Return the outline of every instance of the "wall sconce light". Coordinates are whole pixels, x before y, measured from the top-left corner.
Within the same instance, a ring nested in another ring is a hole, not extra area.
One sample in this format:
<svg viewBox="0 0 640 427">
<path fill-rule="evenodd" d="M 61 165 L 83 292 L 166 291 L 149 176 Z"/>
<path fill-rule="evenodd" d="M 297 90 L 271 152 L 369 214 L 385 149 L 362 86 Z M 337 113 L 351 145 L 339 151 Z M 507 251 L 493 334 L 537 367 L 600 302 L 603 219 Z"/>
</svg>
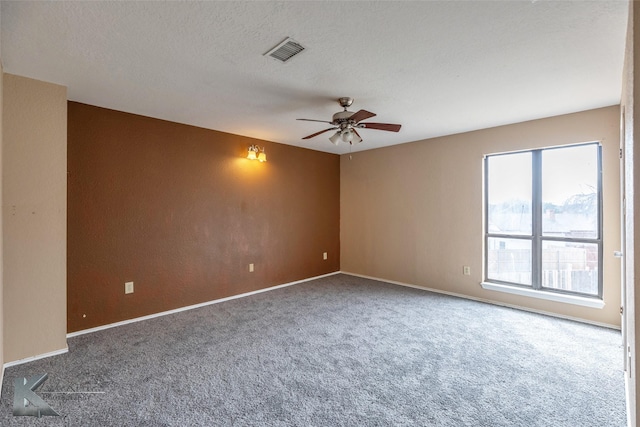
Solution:
<svg viewBox="0 0 640 427">
<path fill-rule="evenodd" d="M 256 145 L 251 145 L 248 149 L 248 153 L 247 158 L 251 160 L 258 160 L 261 162 L 265 162 L 268 160 L 267 159 L 264 147 L 260 147 Z"/>
</svg>

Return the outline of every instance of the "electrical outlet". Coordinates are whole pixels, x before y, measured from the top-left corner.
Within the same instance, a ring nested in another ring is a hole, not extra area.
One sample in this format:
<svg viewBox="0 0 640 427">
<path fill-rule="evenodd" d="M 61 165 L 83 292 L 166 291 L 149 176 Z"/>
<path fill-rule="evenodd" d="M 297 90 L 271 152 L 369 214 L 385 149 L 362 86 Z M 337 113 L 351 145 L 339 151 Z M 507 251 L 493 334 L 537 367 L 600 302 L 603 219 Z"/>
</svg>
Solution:
<svg viewBox="0 0 640 427">
<path fill-rule="evenodd" d="M 134 282 L 130 281 L 132 282 L 125 282 L 125 294 L 130 294 L 134 292 Z"/>
<path fill-rule="evenodd" d="M 249 272 L 254 272 L 254 265 L 255 264 L 251 263 L 249 265 Z"/>
<path fill-rule="evenodd" d="M 466 275 L 471 275 L 470 267 L 468 266 L 463 266 L 463 274 Z"/>
<path fill-rule="evenodd" d="M 328 255 L 327 252 L 324 252 L 323 255 L 323 260 L 327 260 L 328 259 Z"/>
</svg>

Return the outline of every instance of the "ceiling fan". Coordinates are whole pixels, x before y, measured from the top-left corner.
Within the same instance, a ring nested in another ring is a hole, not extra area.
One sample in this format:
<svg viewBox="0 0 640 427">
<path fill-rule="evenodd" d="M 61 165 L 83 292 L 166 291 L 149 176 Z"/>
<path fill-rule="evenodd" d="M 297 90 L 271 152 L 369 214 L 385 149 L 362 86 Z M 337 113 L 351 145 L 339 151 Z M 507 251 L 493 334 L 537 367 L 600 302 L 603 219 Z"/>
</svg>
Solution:
<svg viewBox="0 0 640 427">
<path fill-rule="evenodd" d="M 356 129 L 372 129 L 396 132 L 400 131 L 401 125 L 397 124 L 362 122 L 360 121 L 376 116 L 376 114 L 365 110 L 360 110 L 354 113 L 346 109 L 353 104 L 353 98 L 347 97 L 341 97 L 337 101 L 344 110 L 334 114 L 331 121 L 308 119 L 296 119 L 298 120 L 328 123 L 334 126 L 318 132 L 316 132 L 301 139 L 309 139 L 328 131 L 337 130 L 335 134 L 328 139 L 337 146 L 340 140 L 352 144 L 356 144 L 363 141 Z"/>
</svg>

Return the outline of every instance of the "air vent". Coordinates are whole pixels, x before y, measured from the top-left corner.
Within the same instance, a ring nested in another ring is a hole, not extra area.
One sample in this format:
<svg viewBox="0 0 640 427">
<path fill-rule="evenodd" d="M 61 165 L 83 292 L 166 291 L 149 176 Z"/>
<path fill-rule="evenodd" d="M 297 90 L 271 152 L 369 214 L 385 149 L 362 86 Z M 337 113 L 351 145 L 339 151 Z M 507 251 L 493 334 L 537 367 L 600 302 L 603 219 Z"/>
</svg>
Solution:
<svg viewBox="0 0 640 427">
<path fill-rule="evenodd" d="M 296 55 L 303 51 L 305 48 L 297 42 L 291 38 L 287 38 L 268 52 L 264 54 L 282 62 L 286 62 Z"/>
</svg>

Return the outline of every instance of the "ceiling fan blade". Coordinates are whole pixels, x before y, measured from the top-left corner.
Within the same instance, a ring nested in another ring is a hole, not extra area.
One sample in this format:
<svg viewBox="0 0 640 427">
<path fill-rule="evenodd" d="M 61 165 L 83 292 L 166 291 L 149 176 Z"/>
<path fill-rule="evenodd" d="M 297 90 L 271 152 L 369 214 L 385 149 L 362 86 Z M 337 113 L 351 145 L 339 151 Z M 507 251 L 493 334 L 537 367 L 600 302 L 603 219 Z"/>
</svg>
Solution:
<svg viewBox="0 0 640 427">
<path fill-rule="evenodd" d="M 363 120 L 376 116 L 376 114 L 365 110 L 360 110 L 355 113 L 349 117 L 349 120 L 351 120 L 357 123 Z"/>
<path fill-rule="evenodd" d="M 359 142 L 363 141 L 362 140 L 361 136 L 359 134 L 354 127 L 353 129 L 352 127 L 352 130 L 357 137 L 361 139 L 360 140 Z"/>
<path fill-rule="evenodd" d="M 359 123 L 358 127 L 370 129 L 385 130 L 385 131 L 398 132 L 402 126 L 398 124 L 378 123 Z"/>
<path fill-rule="evenodd" d="M 332 127 L 312 134 L 302 138 L 303 139 L 309 139 L 321 134 L 328 131 L 338 129 L 337 127 Z"/>
<path fill-rule="evenodd" d="M 315 122 L 330 123 L 330 124 L 333 122 L 321 120 L 309 119 L 297 119 L 295 120 L 306 121 L 311 121 Z"/>
</svg>

